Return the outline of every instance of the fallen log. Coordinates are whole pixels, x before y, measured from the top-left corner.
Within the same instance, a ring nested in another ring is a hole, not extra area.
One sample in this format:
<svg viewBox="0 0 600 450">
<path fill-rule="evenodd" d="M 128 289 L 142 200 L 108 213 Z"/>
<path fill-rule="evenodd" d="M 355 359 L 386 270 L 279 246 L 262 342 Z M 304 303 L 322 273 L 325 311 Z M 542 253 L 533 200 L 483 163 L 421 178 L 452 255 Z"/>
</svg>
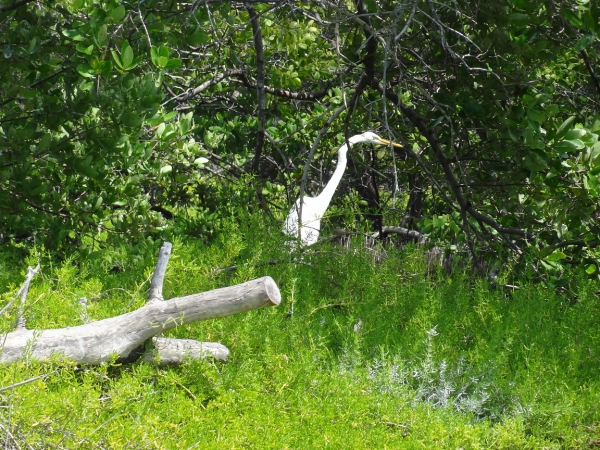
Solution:
<svg viewBox="0 0 600 450">
<path fill-rule="evenodd" d="M 200 342 L 190 339 L 179 339 L 160 337 L 152 337 L 152 349 L 144 354 L 143 361 L 151 363 L 161 366 L 182 364 L 187 359 L 201 359 L 211 357 L 216 360 L 222 361 L 226 361 L 230 353 L 228 348 L 220 343 L 210 342 Z"/>
<path fill-rule="evenodd" d="M 177 326 L 194 322 L 227 316 L 279 304 L 281 300 L 280 290 L 274 280 L 267 276 L 237 285 L 164 301 L 155 298 L 137 310 L 114 317 L 78 326 L 58 329 L 38 330 L 19 329 L 0 337 L 0 363 L 11 363 L 23 358 L 42 360 L 51 358 L 53 354 L 60 354 L 79 363 L 92 364 L 100 364 L 118 358 L 127 358 L 132 350 L 137 349 L 149 339 Z M 171 347 L 164 343 L 164 347 L 179 349 L 178 356 L 172 358 L 181 360 L 187 352 L 194 353 L 196 346 L 176 345 Z M 211 354 L 210 343 L 197 343 Z M 221 355 L 227 355 L 224 351 L 219 350 Z"/>
</svg>

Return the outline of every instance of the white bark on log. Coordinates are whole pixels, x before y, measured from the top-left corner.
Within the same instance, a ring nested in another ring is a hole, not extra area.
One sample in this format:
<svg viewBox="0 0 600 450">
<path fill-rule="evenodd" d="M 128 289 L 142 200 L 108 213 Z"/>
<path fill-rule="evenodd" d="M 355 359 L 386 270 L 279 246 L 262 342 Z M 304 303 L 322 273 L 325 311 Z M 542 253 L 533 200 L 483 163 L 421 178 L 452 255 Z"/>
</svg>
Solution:
<svg viewBox="0 0 600 450">
<path fill-rule="evenodd" d="M 182 364 L 186 358 L 193 359 L 200 359 L 210 357 L 222 361 L 226 361 L 230 353 L 228 348 L 220 343 L 208 342 L 201 342 L 189 339 L 178 339 L 159 337 L 154 337 L 152 340 L 154 348 L 143 356 L 143 360 L 161 366 Z"/>
<path fill-rule="evenodd" d="M 111 318 L 79 326 L 59 329 L 41 330 L 18 330 L 0 337 L 0 344 L 3 343 L 0 362 L 9 363 L 24 357 L 40 360 L 49 359 L 54 352 L 63 355 L 79 363 L 94 364 L 110 361 L 115 355 L 120 358 L 126 358 L 132 350 L 138 347 L 148 339 L 177 326 L 198 321 L 227 316 L 265 307 L 278 305 L 281 300 L 279 289 L 273 279 L 269 276 L 233 286 L 165 301 L 154 300 L 135 311 Z"/>
</svg>

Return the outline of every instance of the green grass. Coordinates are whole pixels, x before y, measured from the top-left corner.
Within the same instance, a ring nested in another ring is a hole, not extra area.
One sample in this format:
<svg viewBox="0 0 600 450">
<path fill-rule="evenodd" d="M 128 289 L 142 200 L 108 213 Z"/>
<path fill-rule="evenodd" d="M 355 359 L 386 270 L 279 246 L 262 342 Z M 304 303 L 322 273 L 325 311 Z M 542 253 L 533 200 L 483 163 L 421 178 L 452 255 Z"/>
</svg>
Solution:
<svg viewBox="0 0 600 450">
<path fill-rule="evenodd" d="M 0 368 L 0 387 L 42 374 L 48 377 L 0 394 L 0 423 L 24 444 L 49 448 L 128 448 L 275 449 L 355 448 L 572 449 L 588 448 L 600 439 L 600 307 L 594 284 L 581 280 L 577 302 L 568 301 L 539 285 L 520 283 L 519 291 L 491 290 L 486 282 L 466 273 L 426 275 L 422 248 L 389 249 L 382 263 L 373 263 L 371 252 L 360 248 L 315 247 L 300 261 L 261 266 L 261 261 L 286 259 L 276 226 L 250 220 L 247 228 L 229 227 L 212 245 L 181 237 L 172 238 L 174 248 L 164 286 L 165 299 L 238 283 L 269 274 L 280 286 L 283 302 L 277 307 L 176 328 L 168 335 L 223 343 L 232 351 L 228 363 L 199 361 L 172 368 L 159 368 L 143 363 L 124 366 L 77 367 L 67 362 L 36 363 L 26 362 Z M 42 275 L 33 279 L 28 298 L 27 320 L 30 328 L 60 327 L 81 324 L 78 297 L 87 297 L 90 317 L 100 320 L 144 305 L 157 247 L 133 258 L 123 247 L 114 251 L 109 260 L 52 262 L 46 254 L 41 253 Z M 0 255 L 3 304 L 17 291 L 28 265 L 36 265 L 38 256 L 33 251 L 28 258 Z M 223 272 L 214 269 L 242 263 L 237 271 Z M 2 325 L 8 330 L 15 318 L 4 317 Z M 117 260 L 120 271 L 111 271 Z"/>
</svg>

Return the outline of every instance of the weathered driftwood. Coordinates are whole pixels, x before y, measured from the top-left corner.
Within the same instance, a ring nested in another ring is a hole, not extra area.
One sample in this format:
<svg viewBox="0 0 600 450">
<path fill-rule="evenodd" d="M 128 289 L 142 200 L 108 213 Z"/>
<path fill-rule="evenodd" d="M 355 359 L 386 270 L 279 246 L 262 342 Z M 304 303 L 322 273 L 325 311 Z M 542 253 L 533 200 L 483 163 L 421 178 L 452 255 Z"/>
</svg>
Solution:
<svg viewBox="0 0 600 450">
<path fill-rule="evenodd" d="M 186 358 L 193 359 L 202 359 L 207 357 L 211 357 L 217 360 L 226 361 L 230 353 L 228 348 L 220 343 L 206 342 L 200 342 L 190 339 L 179 339 L 160 337 L 154 337 L 152 340 L 153 349 L 145 353 L 143 357 L 144 361 L 157 364 L 161 366 L 182 364 Z"/>
<path fill-rule="evenodd" d="M 119 316 L 79 326 L 59 329 L 39 330 L 20 329 L 0 337 L 0 343 L 3 343 L 0 355 L 0 362 L 14 362 L 21 358 L 27 357 L 38 360 L 48 359 L 55 353 L 63 355 L 79 363 L 96 364 L 109 361 L 116 356 L 120 358 L 127 358 L 132 350 L 137 349 L 149 339 L 177 326 L 198 321 L 227 316 L 269 306 L 279 305 L 281 298 L 279 290 L 272 277 L 264 277 L 237 285 L 165 301 L 154 299 L 139 309 Z M 184 347 L 178 357 L 183 358 L 187 354 L 192 355 L 193 351 Z M 198 343 L 202 346 L 210 347 L 210 344 Z"/>
</svg>

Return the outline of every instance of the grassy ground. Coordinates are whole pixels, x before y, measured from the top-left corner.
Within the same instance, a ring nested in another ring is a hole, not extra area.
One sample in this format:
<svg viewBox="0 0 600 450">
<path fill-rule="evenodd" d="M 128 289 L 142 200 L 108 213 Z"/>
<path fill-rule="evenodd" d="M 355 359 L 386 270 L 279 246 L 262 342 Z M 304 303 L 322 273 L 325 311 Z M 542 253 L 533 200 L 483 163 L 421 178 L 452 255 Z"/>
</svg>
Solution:
<svg viewBox="0 0 600 450">
<path fill-rule="evenodd" d="M 176 368 L 157 368 L 147 364 L 78 367 L 65 362 L 43 363 L 27 362 L 0 367 L 0 387 L 42 374 L 48 377 L 0 393 L 0 435 L 19 437 L 21 448 L 125 448 L 278 449 L 357 448 L 570 449 L 600 446 L 600 301 L 594 294 L 598 287 L 582 281 L 575 303 L 540 286 L 521 283 L 519 291 L 491 289 L 486 282 L 464 274 L 426 276 L 422 249 L 388 250 L 384 262 L 374 263 L 372 252 L 359 248 L 347 251 L 334 246 L 315 248 L 299 262 L 260 266 L 261 261 L 286 258 L 276 228 L 257 222 L 247 229 L 231 229 L 210 246 L 193 239 L 175 238 L 164 289 L 166 298 L 227 286 L 267 274 L 273 277 L 282 291 L 282 305 L 237 316 L 180 327 L 168 335 L 223 343 L 232 351 L 228 363 L 194 362 Z M 35 278 L 29 291 L 28 328 L 47 328 L 81 324 L 78 297 L 87 297 L 90 317 L 98 319 L 117 315 L 143 305 L 158 249 L 136 256 L 123 249 L 111 253 L 111 260 L 53 262 L 42 253 L 42 275 Z M 28 265 L 35 265 L 38 257 L 32 252 L 26 259 L 5 252 L 0 258 L 0 299 L 4 305 L 18 289 Z M 244 262 L 236 271 L 221 272 L 214 269 Z M 14 318 L 3 317 L 5 330 L 14 323 Z"/>
</svg>

